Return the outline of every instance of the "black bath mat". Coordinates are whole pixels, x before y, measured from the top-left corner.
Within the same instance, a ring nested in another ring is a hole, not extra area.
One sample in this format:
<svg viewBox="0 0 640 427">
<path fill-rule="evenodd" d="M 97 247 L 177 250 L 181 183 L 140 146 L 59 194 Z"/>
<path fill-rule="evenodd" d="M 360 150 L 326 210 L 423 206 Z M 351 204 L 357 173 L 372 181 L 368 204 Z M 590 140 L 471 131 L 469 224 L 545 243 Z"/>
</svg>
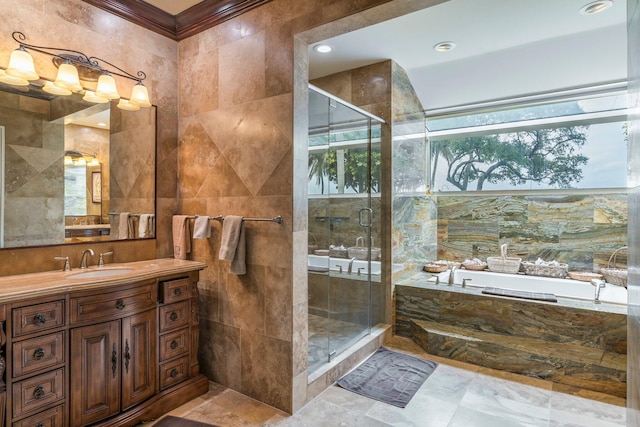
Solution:
<svg viewBox="0 0 640 427">
<path fill-rule="evenodd" d="M 167 416 L 163 418 L 157 423 L 153 427 L 216 427 L 216 426 L 197 421 L 181 418 L 171 416 Z"/>
<path fill-rule="evenodd" d="M 419 358 L 389 350 L 381 346 L 376 352 L 354 370 L 339 380 L 337 384 L 346 389 L 370 398 L 403 408 L 407 405 L 416 392 L 437 366 L 436 362 L 424 360 Z"/>
</svg>

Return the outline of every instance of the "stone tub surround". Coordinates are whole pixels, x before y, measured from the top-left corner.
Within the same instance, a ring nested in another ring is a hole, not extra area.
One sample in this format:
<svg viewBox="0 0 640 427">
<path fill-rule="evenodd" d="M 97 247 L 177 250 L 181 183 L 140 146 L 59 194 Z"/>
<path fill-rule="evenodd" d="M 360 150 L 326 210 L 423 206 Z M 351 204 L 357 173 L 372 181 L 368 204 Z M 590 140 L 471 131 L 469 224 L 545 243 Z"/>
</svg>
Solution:
<svg viewBox="0 0 640 427">
<path fill-rule="evenodd" d="M 412 338 L 429 353 L 482 366 L 530 376 L 552 382 L 561 391 L 573 392 L 577 389 L 591 390 L 622 398 L 626 396 L 626 358 L 627 349 L 626 326 L 626 307 L 613 304 L 597 304 L 587 301 L 558 298 L 558 303 L 552 303 L 483 296 L 480 289 L 426 283 L 429 274 L 419 273 L 411 278 L 396 284 L 396 334 Z"/>
</svg>

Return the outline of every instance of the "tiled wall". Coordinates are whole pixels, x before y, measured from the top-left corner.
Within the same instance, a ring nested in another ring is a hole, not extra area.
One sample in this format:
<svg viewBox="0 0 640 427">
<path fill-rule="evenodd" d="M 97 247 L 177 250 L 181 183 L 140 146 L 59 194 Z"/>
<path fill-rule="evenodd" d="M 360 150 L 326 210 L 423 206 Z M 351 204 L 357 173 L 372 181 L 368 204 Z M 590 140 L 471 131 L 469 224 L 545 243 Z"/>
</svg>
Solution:
<svg viewBox="0 0 640 427">
<path fill-rule="evenodd" d="M 486 259 L 486 257 L 499 255 L 501 243 L 509 244 L 509 256 L 515 256 L 534 261 L 538 258 L 568 263 L 571 271 L 591 271 L 607 266 L 609 258 L 616 249 L 627 245 L 627 194 L 620 192 L 611 194 L 503 195 L 477 195 L 471 196 L 441 195 L 400 198 L 396 199 L 394 208 L 401 212 L 402 221 L 398 221 L 402 245 L 395 262 L 403 262 L 418 269 L 424 263 L 438 259 L 462 261 L 472 258 Z M 617 267 L 626 267 L 627 252 L 620 252 L 616 257 Z"/>
<path fill-rule="evenodd" d="M 0 108 L 0 123 L 5 129 L 5 178 L 4 235 L 5 247 L 26 246 L 40 244 L 59 244 L 64 242 L 64 174 L 62 153 L 64 149 L 63 133 L 64 125 L 51 122 L 49 102 L 23 96 L 1 92 L 3 104 L 13 108 Z"/>
</svg>

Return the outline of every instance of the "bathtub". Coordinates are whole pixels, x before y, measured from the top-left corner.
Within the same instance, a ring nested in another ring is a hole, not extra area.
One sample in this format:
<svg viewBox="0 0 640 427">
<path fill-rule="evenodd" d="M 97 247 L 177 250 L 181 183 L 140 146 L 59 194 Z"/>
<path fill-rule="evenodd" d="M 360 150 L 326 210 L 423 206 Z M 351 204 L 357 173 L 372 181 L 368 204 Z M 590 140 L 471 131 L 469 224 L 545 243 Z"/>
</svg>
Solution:
<svg viewBox="0 0 640 427">
<path fill-rule="evenodd" d="M 347 275 L 349 268 L 350 259 L 340 258 L 334 258 L 327 256 L 310 255 L 308 257 L 308 267 L 309 271 L 327 272 L 328 271 L 342 272 Z M 369 261 L 359 260 L 354 260 L 351 270 L 352 274 L 358 274 L 358 270 L 362 274 L 369 274 Z M 381 261 L 371 261 L 371 275 L 381 275 Z"/>
<path fill-rule="evenodd" d="M 454 285 L 461 285 L 463 280 L 467 278 L 467 287 L 492 287 L 542 293 L 549 293 L 559 297 L 593 301 L 595 296 L 595 287 L 588 282 L 583 282 L 575 280 L 523 275 L 524 274 L 507 274 L 484 271 L 476 271 L 461 269 L 455 269 L 454 274 Z M 627 288 L 619 286 L 608 284 L 600 290 L 599 300 L 603 302 L 627 305 Z M 450 269 L 437 275 L 441 285 L 447 286 L 450 274 Z M 436 275 L 427 280 L 432 283 L 436 281 Z"/>
</svg>

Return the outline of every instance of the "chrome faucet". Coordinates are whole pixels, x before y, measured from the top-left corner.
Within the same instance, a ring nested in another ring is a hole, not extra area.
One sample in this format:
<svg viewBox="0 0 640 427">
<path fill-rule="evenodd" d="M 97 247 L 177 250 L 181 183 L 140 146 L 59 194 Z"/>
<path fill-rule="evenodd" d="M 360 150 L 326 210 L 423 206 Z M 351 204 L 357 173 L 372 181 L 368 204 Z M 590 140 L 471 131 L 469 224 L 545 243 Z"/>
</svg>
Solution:
<svg viewBox="0 0 640 427">
<path fill-rule="evenodd" d="M 95 254 L 93 250 L 91 249 L 87 249 L 82 252 L 81 262 L 80 265 L 80 269 L 86 269 L 87 267 L 87 254 L 90 254 L 90 256 L 94 256 Z"/>
<path fill-rule="evenodd" d="M 348 274 L 351 274 L 352 272 L 353 264 L 356 259 L 357 259 L 356 257 L 352 257 L 349 261 L 348 268 Z"/>
<path fill-rule="evenodd" d="M 449 277 L 448 280 L 448 284 L 449 286 L 453 286 L 454 284 L 454 279 L 455 271 L 456 271 L 458 267 L 457 266 L 453 266 L 450 271 Z"/>
<path fill-rule="evenodd" d="M 595 305 L 600 303 L 599 297 L 600 298 L 600 290 L 606 286 L 606 282 L 604 280 L 596 279 L 592 279 L 591 282 L 592 285 L 595 286 L 595 290 L 594 301 Z"/>
</svg>

